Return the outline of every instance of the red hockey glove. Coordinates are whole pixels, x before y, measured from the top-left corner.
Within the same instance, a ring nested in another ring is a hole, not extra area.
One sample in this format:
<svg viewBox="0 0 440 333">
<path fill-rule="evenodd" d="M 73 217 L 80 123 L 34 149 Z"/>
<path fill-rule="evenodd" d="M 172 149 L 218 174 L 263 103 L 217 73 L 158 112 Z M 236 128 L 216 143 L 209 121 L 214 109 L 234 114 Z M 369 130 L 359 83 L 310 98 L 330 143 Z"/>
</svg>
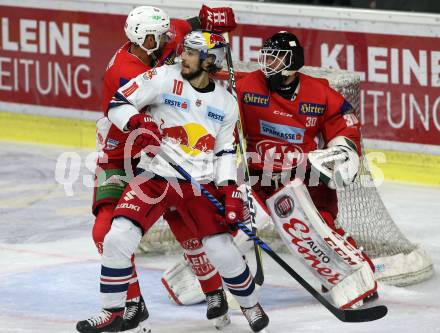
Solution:
<svg viewBox="0 0 440 333">
<path fill-rule="evenodd" d="M 139 132 L 135 138 L 134 145 L 139 147 L 142 149 L 147 148 L 146 151 L 149 156 L 154 156 L 158 152 L 162 137 L 158 127 L 151 116 L 144 114 L 137 114 L 132 116 L 129 120 L 127 126 L 130 131 L 139 130 Z"/>
<path fill-rule="evenodd" d="M 231 226 L 235 225 L 239 221 L 243 221 L 244 203 L 242 197 L 242 193 L 238 189 L 237 185 L 228 185 L 226 186 L 221 186 L 218 190 L 222 198 L 221 198 L 224 203 L 225 212 L 224 216 L 219 215 L 217 220 L 221 223 L 226 223 Z"/>
<path fill-rule="evenodd" d="M 205 5 L 203 5 L 199 13 L 199 17 L 201 24 L 201 29 L 208 30 L 220 34 L 231 31 L 235 29 L 237 25 L 235 21 L 235 16 L 232 8 L 228 7 L 223 7 L 211 8 Z"/>
</svg>

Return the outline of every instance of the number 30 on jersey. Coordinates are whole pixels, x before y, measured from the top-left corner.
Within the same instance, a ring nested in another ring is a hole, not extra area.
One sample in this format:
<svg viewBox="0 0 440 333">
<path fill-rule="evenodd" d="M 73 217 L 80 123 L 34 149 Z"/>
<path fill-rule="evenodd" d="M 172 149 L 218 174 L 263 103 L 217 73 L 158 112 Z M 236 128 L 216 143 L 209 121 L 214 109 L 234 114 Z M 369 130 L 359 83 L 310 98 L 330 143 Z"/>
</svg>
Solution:
<svg viewBox="0 0 440 333">
<path fill-rule="evenodd" d="M 354 126 L 355 125 L 359 123 L 359 122 L 356 116 L 352 113 L 348 113 L 348 114 L 343 115 L 344 120 L 345 119 L 347 126 L 348 127 Z"/>
</svg>

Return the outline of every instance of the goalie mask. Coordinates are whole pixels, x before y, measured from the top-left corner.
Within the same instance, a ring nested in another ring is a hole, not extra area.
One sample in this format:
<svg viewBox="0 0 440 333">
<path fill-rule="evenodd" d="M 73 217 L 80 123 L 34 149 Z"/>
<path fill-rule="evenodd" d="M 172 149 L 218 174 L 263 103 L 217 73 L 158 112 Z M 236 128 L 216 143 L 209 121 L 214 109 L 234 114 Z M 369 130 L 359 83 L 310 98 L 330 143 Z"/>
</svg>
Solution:
<svg viewBox="0 0 440 333">
<path fill-rule="evenodd" d="M 168 38 L 173 36 L 169 36 L 170 22 L 169 16 L 161 9 L 149 6 L 140 6 L 132 10 L 127 17 L 124 28 L 127 38 L 133 43 L 139 46 L 150 55 L 150 54 L 159 49 L 162 35 L 167 34 Z M 155 42 L 155 46 L 149 50 L 143 46 L 145 39 L 148 35 L 153 35 Z"/>
<path fill-rule="evenodd" d="M 282 31 L 277 33 L 265 41 L 262 48 L 261 48 L 258 61 L 260 66 L 260 69 L 266 77 L 270 86 L 271 90 L 277 90 L 282 84 L 285 79 L 293 74 L 301 68 L 304 64 L 304 56 L 303 49 L 299 42 L 298 38 L 293 34 L 285 31 Z"/>
<path fill-rule="evenodd" d="M 199 51 L 199 57 L 201 62 L 210 57 L 213 59 L 212 64 L 208 68 L 208 73 L 215 72 L 221 70 L 223 61 L 225 56 L 227 44 L 225 40 L 221 35 L 205 31 L 193 31 L 185 36 L 183 45 L 184 49 L 193 49 Z"/>
</svg>

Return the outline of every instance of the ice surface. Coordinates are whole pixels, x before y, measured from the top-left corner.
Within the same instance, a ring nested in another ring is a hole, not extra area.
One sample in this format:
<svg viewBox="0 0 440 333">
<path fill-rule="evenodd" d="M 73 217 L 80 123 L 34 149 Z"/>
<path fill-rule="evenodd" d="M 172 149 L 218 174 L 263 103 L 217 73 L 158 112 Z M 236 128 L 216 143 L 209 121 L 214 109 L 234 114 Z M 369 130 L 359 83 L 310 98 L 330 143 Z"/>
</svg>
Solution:
<svg viewBox="0 0 440 333">
<path fill-rule="evenodd" d="M 79 179 L 72 187 L 74 196 L 66 196 L 64 187 L 55 181 L 55 170 L 57 158 L 68 149 L 2 142 L 0 150 L 0 225 L 0 333 L 14 332 L 27 333 L 54 333 L 75 332 L 75 322 L 86 318 L 99 310 L 99 257 L 94 247 L 91 236 L 93 217 L 90 211 L 92 189 L 83 184 L 93 172 L 84 165 L 90 151 L 75 151 L 77 158 L 73 165 L 80 167 Z M 270 333 L 307 332 L 386 332 L 410 333 L 417 332 L 440 332 L 440 278 L 437 273 L 432 280 L 410 287 L 402 288 L 380 285 L 380 303 L 389 306 L 389 313 L 384 319 L 369 323 L 349 324 L 340 322 L 310 296 L 269 258 L 265 257 L 264 262 L 267 282 L 262 291 L 261 302 L 270 316 Z M 440 188 L 403 185 L 395 183 L 386 183 L 379 189 L 394 219 L 402 230 L 412 241 L 423 244 L 438 268 L 440 261 Z M 154 333 L 217 332 L 205 318 L 205 304 L 182 308 L 170 302 L 160 282 L 161 271 L 176 260 L 177 256 L 144 256 L 137 259 L 140 284 L 149 309 Z M 232 310 L 232 324 L 222 331 L 228 333 L 251 332 L 239 311 Z"/>
</svg>

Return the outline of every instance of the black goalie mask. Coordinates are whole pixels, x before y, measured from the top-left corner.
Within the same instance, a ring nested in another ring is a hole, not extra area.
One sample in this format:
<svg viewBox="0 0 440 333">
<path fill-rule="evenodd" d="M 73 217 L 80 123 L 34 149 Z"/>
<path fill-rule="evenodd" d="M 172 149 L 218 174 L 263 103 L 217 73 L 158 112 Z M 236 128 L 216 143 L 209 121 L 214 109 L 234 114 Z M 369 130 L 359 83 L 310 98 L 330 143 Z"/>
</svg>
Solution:
<svg viewBox="0 0 440 333">
<path fill-rule="evenodd" d="M 303 49 L 299 42 L 298 38 L 293 34 L 285 31 L 282 31 L 277 33 L 265 41 L 259 55 L 259 61 L 260 68 L 268 80 L 269 86 L 272 91 L 279 89 L 285 79 L 301 68 L 304 64 L 304 56 Z"/>
</svg>

